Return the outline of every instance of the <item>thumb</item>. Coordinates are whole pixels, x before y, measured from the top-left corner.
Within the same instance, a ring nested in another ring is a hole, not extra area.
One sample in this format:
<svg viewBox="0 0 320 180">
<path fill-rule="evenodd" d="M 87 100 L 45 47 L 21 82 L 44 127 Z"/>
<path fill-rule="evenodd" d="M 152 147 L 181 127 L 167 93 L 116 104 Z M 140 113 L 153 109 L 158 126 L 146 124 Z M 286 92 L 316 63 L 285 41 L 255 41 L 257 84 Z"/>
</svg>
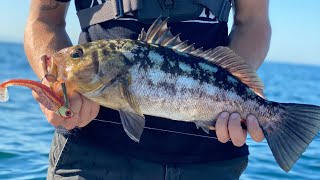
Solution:
<svg viewBox="0 0 320 180">
<path fill-rule="evenodd" d="M 36 101 L 40 103 L 40 98 L 38 94 L 34 91 L 32 91 L 32 95 Z"/>
</svg>

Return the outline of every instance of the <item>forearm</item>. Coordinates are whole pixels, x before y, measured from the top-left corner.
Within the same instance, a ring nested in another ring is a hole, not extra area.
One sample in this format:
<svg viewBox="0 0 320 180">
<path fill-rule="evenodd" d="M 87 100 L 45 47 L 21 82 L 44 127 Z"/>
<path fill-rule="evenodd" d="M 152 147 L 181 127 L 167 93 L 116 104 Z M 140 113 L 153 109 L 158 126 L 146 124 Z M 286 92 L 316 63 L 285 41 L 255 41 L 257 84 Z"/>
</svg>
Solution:
<svg viewBox="0 0 320 180">
<path fill-rule="evenodd" d="M 70 39 L 67 34 L 65 30 L 65 25 L 64 14 L 67 4 L 62 5 L 57 3 L 53 4 L 54 1 L 43 0 L 41 1 L 33 0 L 31 6 L 31 12 L 29 16 L 25 31 L 24 42 L 24 46 L 27 57 L 32 68 L 38 77 L 38 78 L 42 78 L 44 76 L 42 70 L 40 59 L 42 55 L 49 55 L 65 47 L 72 45 Z M 61 15 L 55 15 L 59 13 Z"/>
<path fill-rule="evenodd" d="M 27 57 L 32 68 L 38 77 L 39 78 L 43 77 L 40 59 L 41 56 L 46 54 L 49 55 L 67 46 L 71 46 L 71 42 L 64 28 L 60 27 L 50 28 L 45 25 L 37 22 L 27 26 L 25 33 L 25 40 L 24 45 Z"/>
<path fill-rule="evenodd" d="M 244 24 L 235 24 L 230 34 L 230 42 L 229 47 L 242 57 L 247 63 L 251 65 L 253 69 L 257 70 L 260 66 L 264 60 L 266 56 L 269 49 L 271 34 L 271 28 L 269 22 L 262 22 L 257 21 L 253 22 L 249 22 Z"/>
<path fill-rule="evenodd" d="M 253 69 L 257 70 L 260 66 L 264 60 L 266 56 L 269 49 L 270 42 L 271 36 L 271 28 L 268 15 L 268 8 L 269 0 L 261 0 L 257 1 L 249 0 L 234 0 L 234 23 L 229 37 L 230 39 L 229 47 L 237 53 L 246 61 L 251 65 Z"/>
</svg>

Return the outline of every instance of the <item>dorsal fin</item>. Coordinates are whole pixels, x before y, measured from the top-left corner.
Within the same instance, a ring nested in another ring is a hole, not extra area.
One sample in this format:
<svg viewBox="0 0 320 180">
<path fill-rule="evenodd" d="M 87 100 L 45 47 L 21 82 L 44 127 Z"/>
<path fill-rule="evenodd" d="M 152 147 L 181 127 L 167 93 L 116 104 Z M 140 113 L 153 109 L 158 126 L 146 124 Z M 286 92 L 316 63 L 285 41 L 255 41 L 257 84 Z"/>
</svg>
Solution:
<svg viewBox="0 0 320 180">
<path fill-rule="evenodd" d="M 146 34 L 143 28 L 138 38 L 138 40 L 151 44 L 154 44 L 162 46 L 171 48 L 180 52 L 190 53 L 190 52 L 195 50 L 193 45 L 189 45 L 186 41 L 182 42 L 180 39 L 179 34 L 175 36 L 174 37 L 167 26 L 168 18 L 167 18 L 163 21 L 162 22 L 161 17 L 158 17 L 153 23 L 148 30 Z"/>
<path fill-rule="evenodd" d="M 205 51 L 201 48 L 197 49 L 194 48 L 194 44 L 188 45 L 188 41 L 181 41 L 179 35 L 173 36 L 170 30 L 167 26 L 168 18 L 163 21 L 162 22 L 161 17 L 158 17 L 150 27 L 146 33 L 143 28 L 137 40 L 151 44 L 154 44 L 173 49 L 177 51 L 187 53 L 199 57 L 203 58 L 227 70 L 250 88 L 257 94 L 263 97 L 263 85 L 261 81 L 253 69 L 238 55 L 234 51 L 227 47 L 218 47 L 214 49 L 209 49 Z"/>
<path fill-rule="evenodd" d="M 250 88 L 257 94 L 262 97 L 264 97 L 263 92 L 264 86 L 262 82 L 256 73 L 252 68 L 251 66 L 246 63 L 243 59 L 232 50 L 231 49 L 227 47 L 219 46 L 209 52 L 197 55 L 200 57 L 202 57 L 227 70 Z"/>
</svg>

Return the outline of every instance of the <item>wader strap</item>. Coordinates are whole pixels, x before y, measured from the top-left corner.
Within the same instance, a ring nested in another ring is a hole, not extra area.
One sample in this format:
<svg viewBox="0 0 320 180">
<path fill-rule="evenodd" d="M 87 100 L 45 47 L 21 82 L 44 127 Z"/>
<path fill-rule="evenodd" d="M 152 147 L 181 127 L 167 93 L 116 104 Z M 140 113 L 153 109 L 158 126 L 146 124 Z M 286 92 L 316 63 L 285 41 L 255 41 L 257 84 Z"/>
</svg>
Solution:
<svg viewBox="0 0 320 180">
<path fill-rule="evenodd" d="M 228 1 L 230 0 L 195 0 L 195 2 L 200 4 L 206 7 L 210 10 L 212 14 L 216 16 L 219 21 L 221 21 L 228 22 L 229 14 L 231 7 L 232 7 L 230 2 Z"/>
<path fill-rule="evenodd" d="M 126 13 L 134 11 L 142 8 L 142 1 L 136 0 L 107 0 L 105 3 L 85 9 L 78 11 L 77 14 L 81 27 L 81 28 L 85 28 L 89 26 L 113 19 L 116 19 L 123 16 Z"/>
</svg>

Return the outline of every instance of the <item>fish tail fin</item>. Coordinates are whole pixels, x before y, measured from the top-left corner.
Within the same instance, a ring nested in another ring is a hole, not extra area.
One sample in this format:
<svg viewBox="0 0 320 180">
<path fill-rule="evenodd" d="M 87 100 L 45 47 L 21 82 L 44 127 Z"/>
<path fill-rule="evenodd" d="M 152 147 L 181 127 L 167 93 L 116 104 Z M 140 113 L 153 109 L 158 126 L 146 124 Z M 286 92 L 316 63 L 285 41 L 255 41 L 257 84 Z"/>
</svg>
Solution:
<svg viewBox="0 0 320 180">
<path fill-rule="evenodd" d="M 275 121 L 270 121 L 263 127 L 264 133 L 270 148 L 277 162 L 282 169 L 287 172 L 291 170 L 292 167 L 309 145 L 318 133 L 320 129 L 320 107 L 318 106 L 301 104 L 287 103 L 280 103 L 279 107 L 281 111 L 280 117 Z"/>
<path fill-rule="evenodd" d="M 4 87 L 0 86 L 0 102 L 4 102 L 8 101 L 9 97 L 7 87 Z"/>
</svg>

